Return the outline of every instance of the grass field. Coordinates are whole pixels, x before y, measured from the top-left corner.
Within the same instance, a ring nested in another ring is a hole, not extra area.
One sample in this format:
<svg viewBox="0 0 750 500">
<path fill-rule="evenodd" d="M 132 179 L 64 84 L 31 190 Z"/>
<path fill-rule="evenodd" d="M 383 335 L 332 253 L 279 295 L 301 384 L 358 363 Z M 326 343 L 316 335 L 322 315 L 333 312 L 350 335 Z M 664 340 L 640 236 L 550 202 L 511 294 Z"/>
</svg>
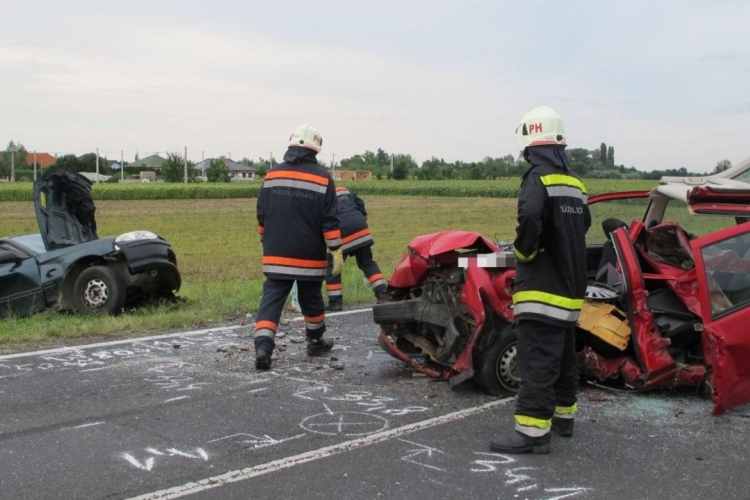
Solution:
<svg viewBox="0 0 750 500">
<path fill-rule="evenodd" d="M 257 237 L 254 199 L 185 199 L 181 200 L 149 200 L 97 201 L 97 223 L 100 236 L 110 236 L 137 229 L 149 229 L 170 241 L 176 252 L 184 284 L 178 295 L 186 299 L 185 304 L 131 311 L 117 317 L 94 317 L 48 313 L 26 318 L 11 318 L 0 321 L 0 343 L 127 333 L 234 321 L 257 311 L 263 279 L 260 269 L 261 246 Z M 512 241 L 515 233 L 516 199 L 395 196 L 367 196 L 370 226 L 375 238 L 374 255 L 387 277 L 405 253 L 408 242 L 417 235 L 444 230 L 466 230 L 477 231 L 494 240 Z M 38 232 L 31 202 L 1 202 L 0 235 Z M 589 233 L 591 242 L 604 241 L 600 223 L 605 217 L 615 216 L 627 221 L 641 217 L 645 209 L 645 203 L 618 203 L 599 210 L 602 204 L 593 206 L 595 220 Z M 374 297 L 353 260 L 347 262 L 343 274 L 345 305 L 373 303 Z"/>
<path fill-rule="evenodd" d="M 225 199 L 191 200 L 171 200 L 97 201 L 97 223 L 100 236 L 115 235 L 135 229 L 150 229 L 170 241 L 176 252 L 183 282 L 179 295 L 187 300 L 185 304 L 170 308 L 154 308 L 126 313 L 117 317 L 93 317 L 48 313 L 25 318 L 11 318 L 0 321 L 0 343 L 119 333 L 208 324 L 240 318 L 257 310 L 263 279 L 260 269 L 261 245 L 258 239 L 254 199 Z M 448 229 L 476 230 L 503 240 L 513 239 L 515 200 L 479 198 L 391 197 L 372 196 L 366 199 L 370 225 L 375 238 L 374 255 L 387 277 L 404 253 L 408 242 L 416 235 Z M 1 202 L 0 235 L 38 232 L 31 202 Z M 343 274 L 345 304 L 373 303 L 374 297 L 353 260 L 346 263 Z"/>
</svg>

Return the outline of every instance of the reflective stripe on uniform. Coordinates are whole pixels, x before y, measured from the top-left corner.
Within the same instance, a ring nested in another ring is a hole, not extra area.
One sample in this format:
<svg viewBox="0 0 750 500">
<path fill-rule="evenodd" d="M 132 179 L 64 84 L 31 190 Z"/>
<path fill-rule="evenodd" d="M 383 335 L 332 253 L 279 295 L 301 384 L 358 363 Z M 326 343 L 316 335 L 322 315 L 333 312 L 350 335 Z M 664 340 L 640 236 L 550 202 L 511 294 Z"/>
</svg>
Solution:
<svg viewBox="0 0 750 500">
<path fill-rule="evenodd" d="M 317 330 L 323 328 L 325 324 L 325 313 L 317 316 L 313 317 L 304 316 L 306 330 Z"/>
<path fill-rule="evenodd" d="M 570 310 L 579 310 L 583 307 L 584 299 L 574 299 L 546 292 L 531 290 L 526 291 L 520 291 L 513 294 L 513 302 L 514 304 L 522 302 L 536 302 Z"/>
<path fill-rule="evenodd" d="M 262 267 L 262 273 L 281 274 L 295 276 L 300 276 L 313 277 L 320 276 L 325 277 L 326 273 L 326 269 L 301 268 L 288 266 L 270 265 L 264 265 Z"/>
<path fill-rule="evenodd" d="M 513 252 L 515 256 L 518 261 L 524 263 L 532 261 L 536 256 L 538 251 L 534 251 L 530 256 L 526 256 L 521 253 L 515 248 L 514 247 Z"/>
<path fill-rule="evenodd" d="M 325 186 L 328 186 L 330 177 L 313 174 L 289 170 L 273 170 L 267 173 L 264 181 L 282 179 L 291 179 L 300 181 L 309 182 Z"/>
<path fill-rule="evenodd" d="M 540 176 L 540 180 L 545 187 L 556 186 L 567 186 L 579 189 L 583 194 L 587 194 L 585 186 L 581 180 L 573 176 L 562 174 L 549 174 L 547 175 Z"/>
<path fill-rule="evenodd" d="M 587 203 L 587 196 L 581 192 L 578 188 L 567 186 L 551 186 L 546 188 L 547 192 L 550 197 L 567 197 L 580 199 L 582 202 Z"/>
<path fill-rule="evenodd" d="M 549 419 L 543 419 L 522 415 L 515 415 L 515 430 L 531 437 L 538 437 L 546 435 L 550 430 L 552 421 Z"/>
<path fill-rule="evenodd" d="M 369 234 L 361 237 L 355 240 L 345 243 L 341 247 L 343 251 L 346 251 L 353 248 L 368 242 L 372 242 L 373 240 L 372 236 Z"/>
<path fill-rule="evenodd" d="M 313 182 L 304 181 L 289 179 L 277 179 L 273 180 L 266 180 L 263 187 L 265 188 L 284 187 L 299 189 L 325 194 L 327 190 L 327 187 Z"/>
<path fill-rule="evenodd" d="M 575 403 L 571 406 L 565 407 L 555 406 L 555 417 L 557 418 L 570 419 L 574 418 L 575 414 L 576 414 L 578 409 Z"/>
<path fill-rule="evenodd" d="M 341 238 L 340 229 L 335 230 L 327 231 L 323 233 L 324 238 L 327 246 L 332 249 L 338 249 L 341 245 L 342 241 Z"/>
<path fill-rule="evenodd" d="M 574 322 L 579 318 L 580 310 L 570 311 L 543 304 L 528 302 L 521 302 L 523 303 L 514 304 L 514 316 L 517 316 L 521 314 L 537 314 L 567 322 Z"/>
<path fill-rule="evenodd" d="M 321 268 L 325 269 L 327 266 L 327 260 L 298 259 L 294 258 L 271 256 L 262 256 L 262 263 L 265 265 L 279 265 L 309 268 Z"/>
</svg>

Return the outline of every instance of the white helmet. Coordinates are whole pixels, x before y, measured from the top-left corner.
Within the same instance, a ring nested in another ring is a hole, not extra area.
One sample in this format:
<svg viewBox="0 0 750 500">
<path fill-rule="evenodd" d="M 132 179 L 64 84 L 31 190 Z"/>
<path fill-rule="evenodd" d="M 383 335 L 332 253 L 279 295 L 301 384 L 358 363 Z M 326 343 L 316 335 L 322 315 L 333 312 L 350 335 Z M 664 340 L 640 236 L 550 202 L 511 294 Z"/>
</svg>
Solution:
<svg viewBox="0 0 750 500">
<path fill-rule="evenodd" d="M 526 113 L 516 130 L 516 136 L 522 147 L 546 145 L 567 145 L 563 122 L 560 116 L 551 108 L 544 106 L 539 106 Z"/>
<path fill-rule="evenodd" d="M 290 137 L 290 141 L 289 146 L 304 147 L 313 150 L 317 153 L 321 149 L 323 140 L 321 135 L 316 128 L 308 123 L 298 126 Z"/>
</svg>

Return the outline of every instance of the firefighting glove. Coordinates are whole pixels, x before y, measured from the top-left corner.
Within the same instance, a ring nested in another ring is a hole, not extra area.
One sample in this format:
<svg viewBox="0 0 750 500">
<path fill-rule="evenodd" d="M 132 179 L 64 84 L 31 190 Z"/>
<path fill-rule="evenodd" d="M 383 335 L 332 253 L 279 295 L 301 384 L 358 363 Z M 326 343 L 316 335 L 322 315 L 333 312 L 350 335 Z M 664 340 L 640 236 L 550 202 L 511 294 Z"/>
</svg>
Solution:
<svg viewBox="0 0 750 500">
<path fill-rule="evenodd" d="M 337 276 L 341 274 L 343 266 L 343 254 L 341 250 L 338 250 L 331 252 L 333 262 L 332 271 L 332 276 Z"/>
</svg>

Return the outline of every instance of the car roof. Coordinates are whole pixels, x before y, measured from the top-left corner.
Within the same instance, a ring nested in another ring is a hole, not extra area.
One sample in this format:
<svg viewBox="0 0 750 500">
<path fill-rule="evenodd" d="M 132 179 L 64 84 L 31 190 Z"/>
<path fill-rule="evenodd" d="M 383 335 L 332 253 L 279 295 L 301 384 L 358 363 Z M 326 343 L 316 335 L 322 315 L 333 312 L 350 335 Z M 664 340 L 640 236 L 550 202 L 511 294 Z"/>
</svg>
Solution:
<svg viewBox="0 0 750 500">
<path fill-rule="evenodd" d="M 652 194 L 659 194 L 672 199 L 691 204 L 706 198 L 706 193 L 710 193 L 711 200 L 715 203 L 726 203 L 732 205 L 750 205 L 750 164 L 750 156 L 737 165 L 722 172 L 705 176 L 679 177 L 666 176 L 661 178 L 659 186 L 652 190 Z"/>
</svg>

